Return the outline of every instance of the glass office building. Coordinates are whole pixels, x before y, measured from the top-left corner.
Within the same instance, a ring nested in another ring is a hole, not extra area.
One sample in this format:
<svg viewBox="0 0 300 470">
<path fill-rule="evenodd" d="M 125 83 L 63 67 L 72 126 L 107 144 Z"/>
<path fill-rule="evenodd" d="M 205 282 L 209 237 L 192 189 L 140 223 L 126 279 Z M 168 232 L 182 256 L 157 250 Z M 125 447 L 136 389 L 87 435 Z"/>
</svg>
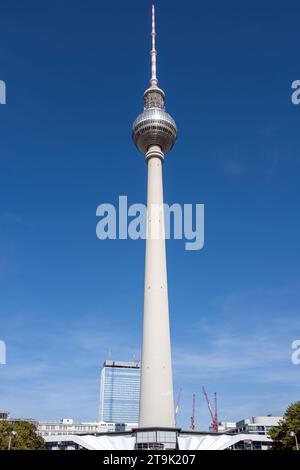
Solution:
<svg viewBox="0 0 300 470">
<path fill-rule="evenodd" d="M 115 423 L 138 423 L 139 413 L 140 387 L 140 364 L 137 362 L 123 362 L 107 360 L 104 364 L 101 374 L 100 399 L 100 421 Z"/>
</svg>

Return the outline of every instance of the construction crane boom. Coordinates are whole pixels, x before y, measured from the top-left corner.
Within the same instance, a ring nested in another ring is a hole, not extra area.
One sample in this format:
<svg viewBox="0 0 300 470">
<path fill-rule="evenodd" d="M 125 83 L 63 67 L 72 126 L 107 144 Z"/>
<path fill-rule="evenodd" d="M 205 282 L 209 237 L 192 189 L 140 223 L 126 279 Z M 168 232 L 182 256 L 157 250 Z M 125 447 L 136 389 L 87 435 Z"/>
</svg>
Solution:
<svg viewBox="0 0 300 470">
<path fill-rule="evenodd" d="M 193 432 L 195 429 L 195 407 L 196 395 L 194 394 L 193 393 L 192 410 L 192 415 L 190 421 L 190 428 Z"/>
<path fill-rule="evenodd" d="M 218 432 L 218 418 L 217 399 L 217 395 L 215 391 L 214 396 L 214 409 L 213 409 L 207 393 L 204 387 L 202 387 L 203 393 L 205 397 L 210 415 L 212 420 L 212 426 L 213 432 Z"/>
<path fill-rule="evenodd" d="M 177 401 L 175 409 L 175 425 L 177 425 L 177 416 L 179 411 L 180 403 L 182 396 L 182 388 L 180 388 L 178 395 Z"/>
</svg>

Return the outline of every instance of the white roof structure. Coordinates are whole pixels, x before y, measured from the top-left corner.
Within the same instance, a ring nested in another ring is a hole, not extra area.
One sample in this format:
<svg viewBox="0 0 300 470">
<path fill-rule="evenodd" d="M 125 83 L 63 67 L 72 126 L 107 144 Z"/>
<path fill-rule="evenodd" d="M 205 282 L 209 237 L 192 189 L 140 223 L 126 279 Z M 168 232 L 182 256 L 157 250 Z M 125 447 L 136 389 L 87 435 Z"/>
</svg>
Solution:
<svg viewBox="0 0 300 470">
<path fill-rule="evenodd" d="M 265 443 L 267 445 L 271 443 L 271 439 L 264 435 L 246 434 L 237 434 L 233 435 L 227 434 L 207 434 L 199 435 L 190 433 L 192 434 L 179 434 L 178 441 L 179 450 L 184 450 L 188 451 L 193 450 L 223 450 L 227 449 L 241 441 L 248 441 Z M 88 450 L 134 450 L 136 439 L 131 435 L 125 434 L 123 435 L 116 435 L 94 436 L 89 435 L 85 436 L 70 435 L 60 436 L 49 436 L 45 437 L 46 443 L 56 443 L 60 444 L 72 442 Z"/>
<path fill-rule="evenodd" d="M 64 443 L 73 442 L 83 448 L 89 450 L 134 450 L 135 442 L 135 438 L 130 435 L 126 435 L 122 436 L 119 435 L 115 436 L 110 436 L 106 435 L 102 436 L 96 436 L 88 435 L 84 436 L 72 435 L 64 435 L 62 436 L 47 436 L 44 438 L 46 443 L 55 442 L 59 444 Z"/>
<path fill-rule="evenodd" d="M 219 435 L 202 435 L 204 436 L 196 435 L 188 435 L 183 437 L 182 435 L 178 437 L 179 450 L 224 450 L 242 441 L 262 442 L 268 444 L 272 443 L 271 439 L 264 435 L 260 435 L 238 434 L 234 435 L 224 434 Z"/>
</svg>

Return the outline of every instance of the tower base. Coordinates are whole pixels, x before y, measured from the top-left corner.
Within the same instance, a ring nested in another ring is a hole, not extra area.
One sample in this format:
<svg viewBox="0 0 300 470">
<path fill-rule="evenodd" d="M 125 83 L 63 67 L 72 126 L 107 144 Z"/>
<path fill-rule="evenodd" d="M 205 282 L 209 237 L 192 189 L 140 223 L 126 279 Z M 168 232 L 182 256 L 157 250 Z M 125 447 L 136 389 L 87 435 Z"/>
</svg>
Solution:
<svg viewBox="0 0 300 470">
<path fill-rule="evenodd" d="M 135 450 L 174 450 L 178 449 L 178 436 L 181 429 L 175 428 L 162 428 L 154 427 L 152 428 L 139 428 L 134 430 L 134 436 L 136 440 L 135 445 Z"/>
</svg>

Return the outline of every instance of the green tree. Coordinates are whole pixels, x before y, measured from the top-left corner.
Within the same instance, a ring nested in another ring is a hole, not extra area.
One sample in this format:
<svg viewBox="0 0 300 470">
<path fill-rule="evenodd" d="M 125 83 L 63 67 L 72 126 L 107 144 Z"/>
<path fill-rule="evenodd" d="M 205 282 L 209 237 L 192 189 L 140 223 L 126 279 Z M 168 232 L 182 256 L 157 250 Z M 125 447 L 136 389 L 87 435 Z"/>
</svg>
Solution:
<svg viewBox="0 0 300 470">
<path fill-rule="evenodd" d="M 37 435 L 37 426 L 33 423 L 25 421 L 20 421 L 12 422 L 4 420 L 0 422 L 0 450 L 8 450 L 9 446 L 11 450 L 40 450 L 44 449 L 44 442 L 43 438 Z"/>
<path fill-rule="evenodd" d="M 279 426 L 274 427 L 269 430 L 269 436 L 273 439 L 273 443 L 272 448 L 276 450 L 296 450 L 296 446 L 295 437 L 291 436 L 291 433 L 295 433 L 298 439 L 299 444 L 300 446 L 300 400 L 288 407 L 284 415 L 282 420 L 279 422 Z"/>
</svg>

